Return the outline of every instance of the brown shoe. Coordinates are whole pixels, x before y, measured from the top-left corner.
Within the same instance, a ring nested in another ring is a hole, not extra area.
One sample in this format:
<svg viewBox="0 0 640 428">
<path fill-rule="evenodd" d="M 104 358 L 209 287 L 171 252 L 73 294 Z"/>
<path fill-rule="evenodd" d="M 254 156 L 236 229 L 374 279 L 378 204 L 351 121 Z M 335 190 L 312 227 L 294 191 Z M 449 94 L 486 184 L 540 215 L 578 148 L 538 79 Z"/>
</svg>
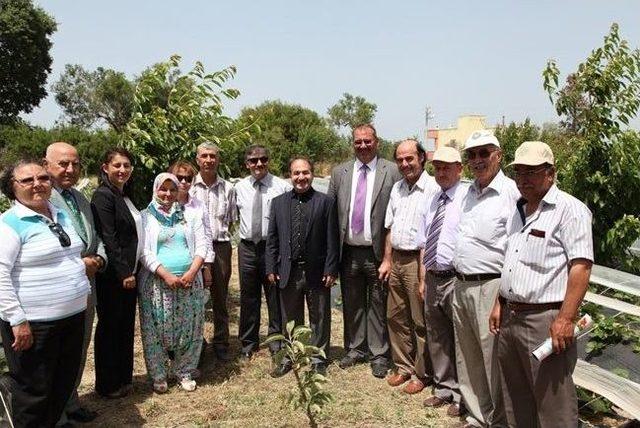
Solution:
<svg viewBox="0 0 640 428">
<path fill-rule="evenodd" d="M 463 405 L 462 405 L 458 403 L 451 403 L 447 409 L 447 416 L 452 417 L 459 417 L 465 414 L 466 410 Z"/>
<path fill-rule="evenodd" d="M 445 399 L 434 395 L 434 396 L 429 397 L 423 401 L 423 406 L 426 407 L 437 408 L 442 406 L 450 402 L 450 400 L 449 399 Z"/>
<path fill-rule="evenodd" d="M 387 377 L 387 382 L 390 386 L 395 387 L 399 386 L 407 381 L 412 377 L 410 375 L 397 372 L 398 373 L 394 373 Z"/>
<path fill-rule="evenodd" d="M 416 394 L 422 391 L 425 387 L 424 383 L 420 380 L 412 380 L 403 388 L 403 392 L 407 394 Z"/>
</svg>

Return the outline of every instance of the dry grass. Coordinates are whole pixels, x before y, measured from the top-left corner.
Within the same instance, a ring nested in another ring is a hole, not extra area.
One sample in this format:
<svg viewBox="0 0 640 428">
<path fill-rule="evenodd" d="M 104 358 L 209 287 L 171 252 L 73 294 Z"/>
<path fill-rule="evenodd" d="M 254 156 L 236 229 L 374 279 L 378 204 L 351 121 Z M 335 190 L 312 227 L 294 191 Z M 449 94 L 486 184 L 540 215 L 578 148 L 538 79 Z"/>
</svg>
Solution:
<svg viewBox="0 0 640 428">
<path fill-rule="evenodd" d="M 91 426 L 230 426 L 249 427 L 260 426 L 297 427 L 306 425 L 307 419 L 300 410 L 294 411 L 284 404 L 289 393 L 295 386 L 291 374 L 277 380 L 270 377 L 271 364 L 268 351 L 263 349 L 249 363 L 242 363 L 237 359 L 223 365 L 216 361 L 211 352 L 205 353 L 202 368 L 202 377 L 195 392 L 189 393 L 180 390 L 174 384 L 167 394 L 155 395 L 147 379 L 140 339 L 137 335 L 135 342 L 134 393 L 126 398 L 111 400 L 101 399 L 94 392 L 93 354 L 91 348 L 80 391 L 81 399 L 86 406 L 99 412 L 99 416 Z M 325 408 L 318 421 L 321 426 L 356 426 L 360 427 L 397 426 L 422 426 L 443 427 L 455 425 L 460 422 L 447 417 L 444 409 L 425 411 L 420 403 L 429 393 L 408 396 L 388 386 L 385 381 L 374 378 L 367 364 L 343 371 L 333 363 L 328 370 L 329 388 L 336 400 Z M 239 310 L 239 295 L 237 275 L 234 267 L 230 295 L 232 350 L 238 354 L 237 325 Z M 342 314 L 335 309 L 332 314 L 332 348 L 330 356 L 337 361 L 342 355 Z M 208 321 L 205 327 L 207 339 L 212 336 L 212 324 Z M 266 310 L 263 304 L 263 326 L 261 333 L 265 333 Z"/>
</svg>

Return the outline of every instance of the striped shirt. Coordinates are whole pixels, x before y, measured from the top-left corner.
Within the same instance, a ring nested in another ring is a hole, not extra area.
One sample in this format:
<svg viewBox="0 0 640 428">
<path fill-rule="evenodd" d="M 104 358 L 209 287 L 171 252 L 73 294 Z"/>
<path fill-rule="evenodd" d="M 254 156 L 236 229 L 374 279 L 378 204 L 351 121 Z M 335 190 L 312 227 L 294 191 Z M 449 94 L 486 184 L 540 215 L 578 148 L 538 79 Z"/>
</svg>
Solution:
<svg viewBox="0 0 640 428">
<path fill-rule="evenodd" d="M 458 237 L 454 259 L 454 266 L 457 271 L 463 274 L 481 274 L 485 273 L 497 274 L 501 272 L 505 255 L 507 232 L 507 222 L 520 195 L 515 183 L 500 170 L 489 185 L 480 191 L 477 185 L 477 180 L 473 182 L 463 200 L 461 217 L 458 229 Z"/>
<path fill-rule="evenodd" d="M 424 217 L 424 212 L 433 193 L 437 192 L 438 188 L 433 178 L 424 170 L 418 180 L 411 188 L 405 179 L 400 180 L 393 185 L 386 211 L 385 220 L 385 228 L 390 229 L 391 237 L 391 244 L 393 249 L 402 250 L 416 250 L 420 248 L 418 243 L 417 236 L 420 229 L 420 220 Z"/>
<path fill-rule="evenodd" d="M 0 318 L 14 326 L 26 321 L 50 321 L 67 317 L 85 310 L 90 287 L 81 256 L 84 244 L 73 228 L 72 222 L 65 212 L 49 203 L 49 209 L 53 218 L 59 223 L 70 238 L 71 243 L 70 247 L 62 247 L 58 238 L 49 228 L 50 220 L 16 201 L 14 206 L 0 216 L 0 234 L 3 248 L 0 252 Z"/>
<path fill-rule="evenodd" d="M 537 210 L 523 222 L 519 210 L 515 210 L 509 224 L 509 233 L 500 293 L 505 298 L 512 301 L 528 303 L 539 303 L 560 302 L 564 300 L 567 286 L 569 266 L 572 260 L 583 259 L 593 261 L 592 214 L 582 202 L 553 185 L 543 198 Z"/>
<path fill-rule="evenodd" d="M 253 176 L 248 176 L 238 182 L 235 187 L 236 199 L 236 203 L 240 219 L 239 235 L 241 239 L 252 240 L 252 221 L 253 201 L 256 190 L 254 184 L 256 180 Z M 286 181 L 269 173 L 261 180 L 265 187 L 262 191 L 262 239 L 266 241 L 270 214 L 270 207 L 272 199 L 292 189 L 292 185 Z"/>
<path fill-rule="evenodd" d="M 192 187 L 190 188 L 189 192 L 192 197 L 202 202 L 207 218 L 204 226 L 209 228 L 212 241 L 230 241 L 231 238 L 229 230 L 229 225 L 236 220 L 236 202 L 234 190 L 231 183 L 218 176 L 216 180 L 211 186 L 207 186 L 200 174 L 197 174 Z"/>
</svg>

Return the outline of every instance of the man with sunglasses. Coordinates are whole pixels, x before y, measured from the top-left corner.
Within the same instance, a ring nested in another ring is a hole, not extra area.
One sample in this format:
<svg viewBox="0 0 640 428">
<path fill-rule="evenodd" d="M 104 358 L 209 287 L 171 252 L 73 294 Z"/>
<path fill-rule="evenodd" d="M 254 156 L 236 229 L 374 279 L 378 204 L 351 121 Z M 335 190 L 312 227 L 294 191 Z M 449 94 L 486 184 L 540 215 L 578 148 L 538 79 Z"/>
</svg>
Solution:
<svg viewBox="0 0 640 428">
<path fill-rule="evenodd" d="M 505 176 L 500 167 L 502 154 L 498 140 L 489 130 L 475 131 L 466 142 L 464 156 L 468 167 L 475 178 L 465 195 L 462 204 L 453 264 L 456 271 L 453 299 L 453 320 L 456 339 L 456 350 L 458 377 L 461 395 L 470 414 L 467 420 L 470 426 L 506 426 L 496 351 L 497 341 L 489 332 L 489 316 L 498 292 L 506 245 L 507 231 L 506 224 L 520 195 L 514 181 Z"/>
<path fill-rule="evenodd" d="M 204 225 L 212 241 L 213 252 L 207 255 L 203 270 L 204 286 L 210 290 L 212 303 L 214 330 L 212 344 L 216 357 L 222 361 L 228 361 L 230 357 L 228 352 L 229 344 L 228 287 L 231 275 L 231 257 L 232 253 L 230 228 L 235 219 L 236 212 L 235 195 L 232 184 L 218 175 L 218 169 L 220 162 L 220 154 L 218 146 L 210 142 L 203 142 L 197 147 L 196 156 L 196 161 L 199 171 L 195 178 L 189 174 L 180 174 L 176 177 L 182 182 L 186 180 L 194 182 L 188 193 L 195 199 L 200 201 L 204 207 L 205 213 Z"/>
<path fill-rule="evenodd" d="M 501 366 L 507 420 L 510 426 L 578 427 L 578 412 L 576 392 L 572 377 L 577 358 L 574 330 L 578 309 L 587 290 L 593 260 L 592 215 L 584 203 L 557 188 L 555 181 L 554 155 L 547 144 L 534 141 L 524 143 L 516 150 L 513 165 L 516 184 L 522 195 L 516 206 L 512 206 L 512 215 L 508 223 L 509 233 L 500 289 L 500 297 L 495 303 L 490 320 L 491 333 L 498 336 L 498 358 Z M 551 335 L 554 354 L 540 361 L 530 353 Z"/>
<path fill-rule="evenodd" d="M 346 353 L 338 365 L 345 369 L 369 359 L 373 376 L 384 379 L 388 371 L 390 354 L 386 318 L 387 291 L 378 269 L 384 256 L 385 232 L 385 216 L 392 186 L 403 178 L 394 164 L 378 156 L 378 140 L 375 129 L 371 124 L 354 127 L 352 134 L 355 159 L 338 165 L 332 171 L 328 194 L 336 200 L 340 235 L 341 279 L 341 291 L 343 303 L 344 331 L 344 346 Z"/>
<path fill-rule="evenodd" d="M 240 315 L 239 336 L 242 347 L 241 359 L 249 360 L 259 347 L 260 312 L 262 289 L 264 290 L 268 311 L 268 334 L 281 333 L 281 315 L 278 288 L 271 285 L 267 279 L 265 260 L 265 249 L 268 230 L 271 201 L 276 197 L 291 190 L 292 186 L 286 181 L 269 173 L 269 153 L 266 147 L 259 145 L 252 145 L 245 150 L 245 165 L 251 174 L 240 181 L 235 186 L 239 224 L 238 262 L 240 285 Z M 272 354 L 278 351 L 280 346 L 279 342 L 271 342 L 269 347 Z"/>
<path fill-rule="evenodd" d="M 90 204 L 84 195 L 73 187 L 77 184 L 81 171 L 79 155 L 74 146 L 64 142 L 54 142 L 47 147 L 44 165 L 51 178 L 53 187 L 51 193 L 50 201 L 53 205 L 67 213 L 76 232 L 80 237 L 84 245 L 82 254 L 92 291 L 88 298 L 85 316 L 85 326 L 82 359 L 74 390 L 57 425 L 64 425 L 68 419 L 78 422 L 90 422 L 96 418 L 97 413 L 81 406 L 78 396 L 77 389 L 80 383 L 85 365 L 88 347 L 91 339 L 95 314 L 95 272 L 105 270 L 107 257 L 102 241 L 96 232 L 93 216 Z"/>
</svg>

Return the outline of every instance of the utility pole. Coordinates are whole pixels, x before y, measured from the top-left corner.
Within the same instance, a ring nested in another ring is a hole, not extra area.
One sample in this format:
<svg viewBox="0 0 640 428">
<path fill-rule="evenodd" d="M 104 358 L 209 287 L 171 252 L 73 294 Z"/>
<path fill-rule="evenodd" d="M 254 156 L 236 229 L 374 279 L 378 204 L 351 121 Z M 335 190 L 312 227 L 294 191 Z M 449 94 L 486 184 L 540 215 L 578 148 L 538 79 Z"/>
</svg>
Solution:
<svg viewBox="0 0 640 428">
<path fill-rule="evenodd" d="M 433 112 L 430 106 L 426 106 L 425 109 L 425 122 L 426 132 L 428 132 L 428 126 L 429 120 L 434 118 Z"/>
</svg>

